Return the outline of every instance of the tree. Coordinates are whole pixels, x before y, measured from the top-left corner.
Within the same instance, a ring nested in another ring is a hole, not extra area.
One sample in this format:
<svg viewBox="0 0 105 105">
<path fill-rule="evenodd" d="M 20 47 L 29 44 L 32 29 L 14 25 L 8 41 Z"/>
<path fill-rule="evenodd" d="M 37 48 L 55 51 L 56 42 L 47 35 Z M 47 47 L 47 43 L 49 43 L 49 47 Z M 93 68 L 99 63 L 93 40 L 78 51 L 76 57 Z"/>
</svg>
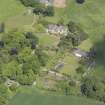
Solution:
<svg viewBox="0 0 105 105">
<path fill-rule="evenodd" d="M 21 74 L 22 72 L 21 68 L 17 62 L 16 61 L 12 61 L 8 63 L 3 65 L 2 68 L 2 74 L 7 77 L 12 79 L 16 79 L 17 75 Z"/>
<path fill-rule="evenodd" d="M 48 6 L 46 10 L 45 11 L 44 16 L 54 16 L 54 8 L 52 6 Z"/>
<path fill-rule="evenodd" d="M 60 38 L 60 43 L 59 41 L 58 47 L 63 50 L 65 49 L 69 49 L 69 50 L 73 47 L 72 44 L 72 39 L 70 34 L 66 35 L 68 36 L 64 36 Z"/>
<path fill-rule="evenodd" d="M 0 96 L 0 105 L 7 105 L 7 99 L 6 101 L 5 97 Z"/>
<path fill-rule="evenodd" d="M 74 22 L 70 22 L 69 21 L 68 26 L 69 33 L 71 36 L 73 46 L 77 46 L 83 41 L 87 39 L 87 34 L 81 29 L 79 25 L 75 24 Z"/>
<path fill-rule="evenodd" d="M 10 90 L 16 92 L 17 88 L 17 84 L 16 83 L 12 84 L 9 88 Z"/>
<path fill-rule="evenodd" d="M 43 7 L 45 6 L 38 6 L 34 8 L 33 13 L 37 14 L 35 15 L 40 15 L 40 14 L 44 16 L 54 16 L 54 8 L 51 6 Z"/>
<path fill-rule="evenodd" d="M 46 53 L 44 53 L 42 49 L 38 49 L 38 47 L 35 47 L 39 44 L 39 40 L 32 32 L 28 32 L 24 33 L 25 32 L 11 31 L 13 32 L 5 33 L 1 37 L 0 46 L 1 44 L 0 55 L 0 79 L 3 79 L 0 81 L 2 84 L 4 78 L 7 78 L 16 80 L 22 84 L 32 84 L 32 83 L 35 79 L 36 75 L 39 74 L 41 67 L 41 66 L 45 66 L 46 62 L 47 62 L 47 58 L 48 58 Z M 34 54 L 33 52 L 33 48 L 35 52 Z"/>
<path fill-rule="evenodd" d="M 2 41 L 0 41 L 0 48 L 3 48 L 4 46 L 4 42 Z"/>
<path fill-rule="evenodd" d="M 95 83 L 96 83 L 95 79 L 91 77 L 86 77 L 85 79 L 84 77 L 83 84 L 81 86 L 81 90 L 82 94 L 88 97 L 93 97 L 94 96 L 95 98 L 96 87 Z"/>
<path fill-rule="evenodd" d="M 23 75 L 18 76 L 18 78 L 17 78 L 20 84 L 25 85 L 32 85 L 32 84 L 35 80 L 35 76 L 31 70 L 30 73 L 26 74 L 21 74 Z"/>
<path fill-rule="evenodd" d="M 48 58 L 47 54 L 42 51 L 42 49 L 36 49 L 36 51 L 35 52 L 38 58 L 41 65 L 41 66 L 45 66 L 48 59 Z"/>
<path fill-rule="evenodd" d="M 85 0 L 76 0 L 77 3 L 81 4 L 85 2 Z"/>
<path fill-rule="evenodd" d="M 20 0 L 20 1 L 24 6 L 29 7 L 29 6 L 34 7 L 37 5 L 39 5 L 39 2 L 36 0 Z"/>
<path fill-rule="evenodd" d="M 26 38 L 27 40 L 28 38 L 31 48 L 31 49 L 35 49 L 36 47 L 37 44 L 38 46 L 39 40 L 32 32 L 28 32 L 24 34 Z"/>
</svg>

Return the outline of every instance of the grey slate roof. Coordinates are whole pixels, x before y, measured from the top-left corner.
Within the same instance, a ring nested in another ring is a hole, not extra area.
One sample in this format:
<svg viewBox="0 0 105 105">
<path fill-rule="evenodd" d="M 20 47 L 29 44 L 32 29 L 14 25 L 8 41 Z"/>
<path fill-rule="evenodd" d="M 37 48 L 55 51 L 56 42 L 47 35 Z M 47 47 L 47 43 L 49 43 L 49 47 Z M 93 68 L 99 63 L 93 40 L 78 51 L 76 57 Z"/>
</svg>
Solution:
<svg viewBox="0 0 105 105">
<path fill-rule="evenodd" d="M 88 53 L 77 48 L 73 48 L 72 50 L 75 55 L 77 56 L 78 55 L 80 57 L 86 57 Z"/>
</svg>

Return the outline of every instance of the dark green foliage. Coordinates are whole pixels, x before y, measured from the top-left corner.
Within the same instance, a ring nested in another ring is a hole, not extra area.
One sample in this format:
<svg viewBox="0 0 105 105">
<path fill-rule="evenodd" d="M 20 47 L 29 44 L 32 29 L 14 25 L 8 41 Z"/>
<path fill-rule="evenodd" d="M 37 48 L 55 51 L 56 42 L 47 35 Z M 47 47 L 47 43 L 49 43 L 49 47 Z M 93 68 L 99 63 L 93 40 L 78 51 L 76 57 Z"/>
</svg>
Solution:
<svg viewBox="0 0 105 105">
<path fill-rule="evenodd" d="M 76 0 L 77 3 L 82 4 L 86 1 L 84 0 Z"/>
<path fill-rule="evenodd" d="M 22 4 L 26 6 L 27 8 L 29 6 L 34 7 L 34 6 L 39 4 L 37 0 L 20 0 Z"/>
<path fill-rule="evenodd" d="M 29 73 L 26 75 L 22 75 L 18 76 L 18 80 L 20 84 L 25 85 L 32 85 L 32 83 L 33 83 L 35 79 L 35 75 L 34 74 L 30 72 L 31 73 Z"/>
<path fill-rule="evenodd" d="M 12 48 L 10 51 L 10 55 L 17 55 L 18 53 L 18 49 L 16 48 Z"/>
<path fill-rule="evenodd" d="M 0 48 L 3 48 L 4 46 L 4 42 L 2 41 L 0 41 Z"/>
<path fill-rule="evenodd" d="M 58 47 L 60 47 L 62 49 L 69 49 L 69 50 L 74 47 L 80 45 L 81 42 L 87 39 L 87 34 L 77 25 L 73 22 L 69 22 L 68 27 L 69 32 L 68 32 L 67 36 L 65 36 L 61 37 L 60 42 L 58 45 Z"/>
<path fill-rule="evenodd" d="M 7 105 L 7 100 L 3 97 L 0 96 L 0 105 Z"/>
<path fill-rule="evenodd" d="M 88 77 L 83 80 L 83 84 L 81 86 L 81 90 L 82 94 L 83 94 L 88 97 L 94 97 L 96 91 L 96 87 L 95 82 L 96 82 L 95 79 L 92 78 L 92 77 Z"/>
<path fill-rule="evenodd" d="M 35 13 L 37 15 L 43 14 L 41 15 L 45 16 L 53 16 L 54 14 L 54 8 L 51 6 L 47 6 L 47 7 L 39 2 L 38 0 L 20 0 L 22 4 L 26 6 L 27 7 L 33 7 L 33 13 Z"/>
<path fill-rule="evenodd" d="M 83 67 L 81 66 L 77 68 L 76 71 L 78 73 L 84 73 L 85 71 Z"/>
<path fill-rule="evenodd" d="M 45 66 L 48 59 L 47 53 L 46 55 L 43 51 L 42 53 L 42 49 L 37 49 L 36 52 L 35 52 L 38 58 L 41 65 L 41 66 Z"/>
<path fill-rule="evenodd" d="M 70 34 L 66 35 L 68 36 L 64 36 L 60 38 L 60 43 L 59 41 L 58 47 L 60 47 L 60 49 L 71 49 L 73 47 L 72 44 L 72 40 Z"/>
<path fill-rule="evenodd" d="M 87 35 L 78 25 L 73 22 L 69 22 L 68 26 L 69 32 L 71 36 L 73 46 L 77 46 L 83 41 L 87 39 Z"/>
<path fill-rule="evenodd" d="M 35 13 L 37 15 L 43 14 L 41 15 L 46 16 L 53 16 L 54 14 L 54 8 L 51 6 L 47 6 L 49 7 L 44 8 L 46 7 L 36 7 L 34 8 L 33 13 Z"/>
<path fill-rule="evenodd" d="M 7 105 L 8 100 L 9 96 L 8 93 L 8 89 L 5 85 L 1 84 L 0 85 L 0 105 Z"/>
<path fill-rule="evenodd" d="M 27 38 L 31 46 L 31 49 L 35 49 L 37 44 L 39 43 L 39 41 L 37 37 L 31 32 L 26 32 L 28 33 L 25 33 L 26 40 Z"/>
<path fill-rule="evenodd" d="M 15 84 L 12 84 L 9 88 L 11 91 L 16 92 L 17 88 L 17 84 L 13 83 Z"/>
<path fill-rule="evenodd" d="M 36 76 L 40 71 L 41 66 L 45 66 L 45 65 L 47 61 L 47 56 L 43 51 L 43 50 L 37 48 L 38 46 L 39 41 L 37 37 L 31 32 L 23 33 L 15 31 L 16 32 L 11 32 L 4 34 L 3 35 L 1 38 L 1 45 L 3 46 L 0 52 L 0 73 L 1 77 L 6 77 L 11 79 L 16 80 L 20 83 L 25 85 L 29 85 L 32 84 L 35 79 Z M 12 87 L 11 88 L 12 90 Z"/>
</svg>

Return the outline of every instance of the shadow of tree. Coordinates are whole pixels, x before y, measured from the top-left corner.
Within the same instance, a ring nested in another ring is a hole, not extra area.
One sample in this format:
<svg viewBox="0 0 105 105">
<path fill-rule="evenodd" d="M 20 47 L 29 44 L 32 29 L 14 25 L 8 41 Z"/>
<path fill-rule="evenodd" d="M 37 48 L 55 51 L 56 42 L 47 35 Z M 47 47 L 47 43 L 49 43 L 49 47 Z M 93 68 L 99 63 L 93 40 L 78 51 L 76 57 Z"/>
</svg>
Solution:
<svg viewBox="0 0 105 105">
<path fill-rule="evenodd" d="M 95 59 L 96 63 L 96 67 L 102 66 L 100 67 L 105 67 L 105 37 L 104 35 L 103 39 L 100 40 L 94 44 L 93 48 L 95 49 L 96 55 Z"/>
</svg>

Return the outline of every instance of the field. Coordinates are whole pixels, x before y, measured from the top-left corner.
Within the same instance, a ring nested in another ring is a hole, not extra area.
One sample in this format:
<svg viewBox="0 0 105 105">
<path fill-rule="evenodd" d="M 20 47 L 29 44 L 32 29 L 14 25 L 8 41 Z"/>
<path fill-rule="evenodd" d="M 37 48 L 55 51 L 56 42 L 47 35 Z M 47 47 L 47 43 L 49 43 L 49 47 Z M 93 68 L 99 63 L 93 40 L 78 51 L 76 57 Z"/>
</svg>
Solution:
<svg viewBox="0 0 105 105">
<path fill-rule="evenodd" d="M 21 4 L 21 3 L 17 1 L 19 0 L 0 0 L 0 21 L 4 21 L 8 18 L 16 15 L 20 13 L 24 10 L 24 8 Z"/>
<path fill-rule="evenodd" d="M 30 92 L 30 90 L 28 89 L 26 90 L 29 92 L 25 93 L 20 93 L 15 96 L 11 101 L 9 104 L 10 105 L 105 105 L 103 104 L 98 102 L 90 99 L 88 99 L 81 97 L 80 98 L 73 96 L 55 96 L 44 94 L 34 90 Z"/>
<path fill-rule="evenodd" d="M 17 0 L 0 0 L 0 22 L 4 22 L 6 26 L 6 29 L 7 31 L 12 30 L 17 28 L 20 29 L 24 29 L 24 28 L 26 29 L 28 25 L 28 28 L 30 28 L 30 26 L 32 23 L 34 18 L 33 15 L 28 15 L 28 9 L 27 9 Z"/>
</svg>

